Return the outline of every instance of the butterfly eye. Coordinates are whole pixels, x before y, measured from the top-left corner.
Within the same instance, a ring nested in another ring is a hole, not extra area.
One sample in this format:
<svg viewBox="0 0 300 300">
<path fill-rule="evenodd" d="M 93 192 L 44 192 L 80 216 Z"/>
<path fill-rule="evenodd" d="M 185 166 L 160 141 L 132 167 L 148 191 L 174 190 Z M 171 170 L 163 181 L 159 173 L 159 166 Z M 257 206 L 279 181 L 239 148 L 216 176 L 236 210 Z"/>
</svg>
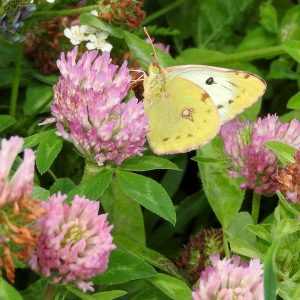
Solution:
<svg viewBox="0 0 300 300">
<path fill-rule="evenodd" d="M 214 81 L 213 77 L 209 77 L 206 81 L 205 83 L 209 85 L 211 85 L 215 82 Z"/>
</svg>

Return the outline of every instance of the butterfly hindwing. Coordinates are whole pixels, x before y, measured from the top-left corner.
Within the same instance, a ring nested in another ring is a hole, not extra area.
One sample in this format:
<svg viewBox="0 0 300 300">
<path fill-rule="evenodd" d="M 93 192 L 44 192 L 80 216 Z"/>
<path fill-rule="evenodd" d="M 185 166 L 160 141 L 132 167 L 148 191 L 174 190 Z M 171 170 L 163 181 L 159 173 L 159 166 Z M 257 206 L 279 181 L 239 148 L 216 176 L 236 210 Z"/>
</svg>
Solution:
<svg viewBox="0 0 300 300">
<path fill-rule="evenodd" d="M 192 82 L 183 78 L 176 77 L 165 82 L 164 90 L 160 93 L 155 93 L 145 98 L 145 111 L 148 118 L 150 129 L 148 136 L 149 143 L 153 151 L 157 154 L 166 154 L 186 152 L 197 148 L 206 143 L 218 133 L 220 124 L 219 117 L 216 107 L 208 94 L 203 89 Z"/>
<path fill-rule="evenodd" d="M 245 71 L 238 71 L 227 69 L 201 65 L 186 65 L 180 66 L 170 67 L 166 69 L 168 76 L 168 80 L 175 78 L 180 78 L 189 80 L 199 86 L 209 94 L 218 110 L 221 124 L 223 124 L 232 119 L 238 114 L 242 112 L 253 104 L 264 94 L 266 87 L 265 81 L 255 75 Z"/>
</svg>

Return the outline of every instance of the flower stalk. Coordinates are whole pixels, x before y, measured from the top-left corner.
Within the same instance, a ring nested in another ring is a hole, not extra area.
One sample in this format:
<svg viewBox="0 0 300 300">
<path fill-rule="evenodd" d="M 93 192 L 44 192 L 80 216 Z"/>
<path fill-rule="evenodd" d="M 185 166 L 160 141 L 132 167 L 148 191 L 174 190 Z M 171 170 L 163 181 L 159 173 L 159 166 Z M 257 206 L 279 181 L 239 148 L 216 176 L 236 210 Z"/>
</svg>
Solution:
<svg viewBox="0 0 300 300">
<path fill-rule="evenodd" d="M 261 194 L 257 194 L 254 192 L 253 191 L 252 208 L 252 213 L 251 213 L 254 224 L 257 224 L 259 216 L 260 206 L 261 198 Z"/>
</svg>

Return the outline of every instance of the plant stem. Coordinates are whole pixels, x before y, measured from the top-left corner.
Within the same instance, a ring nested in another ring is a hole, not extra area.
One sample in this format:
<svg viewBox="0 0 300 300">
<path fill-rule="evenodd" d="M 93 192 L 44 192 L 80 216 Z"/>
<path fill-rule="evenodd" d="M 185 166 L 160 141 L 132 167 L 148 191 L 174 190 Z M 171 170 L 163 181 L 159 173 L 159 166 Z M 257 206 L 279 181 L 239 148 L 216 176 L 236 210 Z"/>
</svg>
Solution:
<svg viewBox="0 0 300 300">
<path fill-rule="evenodd" d="M 15 69 L 12 86 L 9 114 L 13 117 L 15 117 L 16 114 L 17 102 L 19 87 L 20 80 L 21 66 L 23 58 L 23 43 L 19 43 L 17 46 L 16 54 Z"/>
<path fill-rule="evenodd" d="M 257 224 L 258 219 L 259 215 L 260 205 L 261 195 L 259 195 L 254 192 L 253 191 L 252 208 L 252 217 L 255 225 L 256 224 Z"/>
<path fill-rule="evenodd" d="M 48 171 L 49 175 L 54 179 L 55 182 L 58 178 L 57 177 L 51 169 L 48 169 Z"/>
<path fill-rule="evenodd" d="M 93 5 L 89 6 L 83 7 L 78 8 L 62 10 L 58 10 L 44 11 L 37 12 L 30 18 L 44 18 L 49 17 L 64 16 L 80 14 L 85 12 L 89 12 L 93 10 L 98 10 L 99 6 L 100 5 Z"/>
<path fill-rule="evenodd" d="M 48 300 L 52 300 L 54 295 L 54 286 L 52 284 L 48 283 L 45 293 L 45 298 L 43 299 Z"/>
<path fill-rule="evenodd" d="M 223 242 L 224 252 L 226 257 L 230 257 L 230 252 L 228 242 L 227 237 L 225 232 L 223 232 Z"/>
<path fill-rule="evenodd" d="M 152 14 L 145 18 L 145 19 L 142 24 L 145 25 L 149 23 L 158 18 L 174 9 L 178 6 L 187 1 L 185 0 L 178 0 L 174 2 L 167 6 L 166 6 Z"/>
</svg>

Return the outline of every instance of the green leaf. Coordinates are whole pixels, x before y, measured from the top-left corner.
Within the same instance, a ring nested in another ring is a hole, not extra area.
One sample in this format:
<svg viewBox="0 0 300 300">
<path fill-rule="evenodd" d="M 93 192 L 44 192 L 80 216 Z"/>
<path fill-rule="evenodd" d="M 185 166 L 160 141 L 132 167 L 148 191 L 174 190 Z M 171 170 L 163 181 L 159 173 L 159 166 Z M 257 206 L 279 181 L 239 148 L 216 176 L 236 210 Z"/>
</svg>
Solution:
<svg viewBox="0 0 300 300">
<path fill-rule="evenodd" d="M 97 17 L 93 15 L 88 13 L 85 13 L 80 16 L 80 22 L 81 24 L 85 24 L 98 29 L 101 31 L 107 32 L 109 35 L 118 38 L 123 38 L 124 34 L 124 31 L 120 28 L 115 27 L 102 20 Z"/>
<path fill-rule="evenodd" d="M 70 286 L 67 286 L 67 289 L 75 295 L 79 297 L 80 299 L 85 300 L 112 300 L 120 297 L 126 294 L 127 294 L 127 292 L 120 290 L 116 290 L 101 292 L 90 295 L 86 293 L 82 292 L 82 291 Z"/>
<path fill-rule="evenodd" d="M 191 158 L 191 160 L 201 163 L 205 163 L 203 164 L 210 163 L 226 163 L 226 162 L 224 159 L 223 161 L 218 159 L 214 157 L 197 156 L 195 156 Z"/>
<path fill-rule="evenodd" d="M 117 176 L 117 180 L 123 192 L 146 208 L 160 216 L 174 225 L 176 221 L 176 216 L 174 207 L 170 198 L 167 193 L 159 183 L 150 178 L 140 175 L 124 171 L 117 170 L 116 174 Z"/>
<path fill-rule="evenodd" d="M 261 5 L 260 6 L 260 22 L 264 29 L 272 33 L 277 34 L 278 29 L 277 16 L 277 12 L 273 5 L 269 2 L 266 2 Z"/>
<path fill-rule="evenodd" d="M 36 155 L 36 164 L 40 174 L 44 174 L 51 166 L 55 159 L 62 149 L 63 141 L 61 137 L 59 137 L 52 132 L 48 132 L 47 136 L 42 139 L 38 147 Z"/>
<path fill-rule="evenodd" d="M 31 148 L 41 143 L 42 140 L 48 137 L 48 135 L 53 134 L 54 134 L 56 130 L 54 129 L 50 129 L 52 130 L 45 131 L 29 136 L 25 138 L 24 139 L 24 144 L 23 149 L 27 148 Z"/>
<path fill-rule="evenodd" d="M 262 27 L 258 27 L 254 29 L 249 31 L 238 46 L 236 50 L 236 52 L 241 52 L 253 49 L 255 49 L 274 46 L 277 44 L 277 37 L 273 34 L 270 33 L 263 28 Z"/>
<path fill-rule="evenodd" d="M 291 204 L 291 202 L 287 201 L 285 197 L 283 196 L 281 192 L 277 191 L 277 195 L 279 199 L 281 205 L 294 216 L 296 217 L 300 215 L 300 211 L 297 210 L 295 205 Z M 300 210 L 300 207 L 299 208 Z"/>
<path fill-rule="evenodd" d="M 297 149 L 293 147 L 282 142 L 276 141 L 269 141 L 264 144 L 269 148 L 275 153 L 277 157 L 284 165 L 288 163 L 294 163 L 295 161 L 295 159 L 294 159 Z"/>
<path fill-rule="evenodd" d="M 283 281 L 278 284 L 279 292 L 279 294 L 282 299 L 289 300 L 299 300 L 300 298 L 300 284 L 295 282 L 289 281 Z"/>
<path fill-rule="evenodd" d="M 153 156 L 140 156 L 132 158 L 131 158 L 124 161 L 119 167 L 121 169 L 129 171 L 146 171 L 158 169 L 180 170 L 177 166 L 177 165 L 170 161 L 164 158 Z"/>
<path fill-rule="evenodd" d="M 292 109 L 300 109 L 300 92 L 298 92 L 288 101 L 287 106 L 287 108 Z"/>
<path fill-rule="evenodd" d="M 146 279 L 150 282 L 157 288 L 159 289 L 173 300 L 190 300 L 192 296 L 192 292 L 190 289 L 184 282 L 177 278 L 164 274 L 157 274 L 156 276 Z"/>
<path fill-rule="evenodd" d="M 88 199 L 95 200 L 99 199 L 99 198 L 104 192 L 108 187 L 111 181 L 113 172 L 111 169 L 105 169 L 103 170 L 97 174 L 92 176 L 87 179 L 70 191 L 68 197 L 68 201 L 71 201 L 74 197 L 75 195 L 79 195 L 87 197 Z"/>
<path fill-rule="evenodd" d="M 33 189 L 32 193 L 31 195 L 33 199 L 42 200 L 46 200 L 48 199 L 50 195 L 49 191 L 43 188 L 38 186 L 34 186 Z"/>
<path fill-rule="evenodd" d="M 219 51 L 199 48 L 190 48 L 185 50 L 179 55 L 181 56 L 176 57 L 176 63 L 180 65 L 183 64 L 205 64 L 208 57 L 209 58 L 214 57 L 214 59 L 218 59 L 216 58 L 222 59 L 226 57 L 227 57 L 227 55 Z"/>
<path fill-rule="evenodd" d="M 209 0 L 200 0 L 198 6 L 194 6 L 195 13 L 198 15 L 197 22 L 194 31 L 195 32 L 194 37 L 197 45 L 209 48 L 217 48 L 221 45 L 228 44 L 228 41 L 234 39 L 234 29 L 238 26 L 240 27 L 242 19 L 248 19 L 245 13 L 249 14 L 257 8 L 252 6 L 253 0 L 233 0 L 229 1 L 217 0 L 213 1 Z"/>
<path fill-rule="evenodd" d="M 14 124 L 16 123 L 16 119 L 9 115 L 0 115 L 0 132 L 1 132 L 8 128 Z"/>
<path fill-rule="evenodd" d="M 0 276 L 0 299 L 3 300 L 22 300 L 22 298 L 18 291 L 11 285 L 7 282 L 5 281 L 3 277 Z"/>
<path fill-rule="evenodd" d="M 218 219 L 224 228 L 226 230 L 231 221 L 241 207 L 244 197 L 244 192 L 240 188 L 239 180 L 233 178 L 229 178 L 225 164 L 206 164 L 198 163 L 202 182 L 205 193 L 210 204 Z M 199 149 L 197 152 L 197 156 L 212 157 L 218 160 L 226 160 L 223 150 L 223 146 L 221 138 L 218 135 L 213 141 Z"/>
<path fill-rule="evenodd" d="M 245 241 L 245 242 L 254 247 L 257 247 L 257 244 L 255 235 L 248 230 L 246 226 L 253 225 L 253 220 L 251 216 L 248 212 L 240 212 L 234 216 L 226 232 L 227 233 L 229 237 L 235 237 Z"/>
<path fill-rule="evenodd" d="M 28 116 L 34 115 L 35 114 L 39 112 L 50 103 L 53 97 L 53 91 L 52 87 L 49 86 L 44 84 L 33 83 L 27 87 L 26 94 L 26 98 L 24 106 L 24 114 Z"/>
<path fill-rule="evenodd" d="M 280 39 L 282 43 L 283 43 L 289 40 L 299 40 L 300 38 L 300 5 L 296 5 L 287 11 L 282 19 L 280 27 Z"/>
<path fill-rule="evenodd" d="M 58 193 L 56 192 L 60 192 L 63 194 L 68 194 L 75 186 L 74 182 L 71 179 L 67 178 L 60 178 L 56 180 L 50 188 L 50 190 L 49 190 L 51 195 Z"/>
<path fill-rule="evenodd" d="M 273 265 L 273 257 L 275 252 L 276 244 L 277 243 L 273 243 L 269 249 L 266 256 L 265 255 L 264 264 L 264 300 L 275 300 L 276 298 L 276 292 L 277 288 L 276 281 L 276 276 Z"/>
<path fill-rule="evenodd" d="M 270 232 L 267 228 L 270 227 L 267 225 L 248 225 L 247 228 L 252 232 L 262 239 L 270 243 L 272 242 L 272 236 Z"/>
<path fill-rule="evenodd" d="M 232 251 L 233 252 L 246 257 L 253 258 L 261 258 L 262 256 L 258 249 L 250 244 L 246 241 L 243 240 L 243 239 L 232 236 L 233 237 L 229 237 L 230 247 Z"/>
<path fill-rule="evenodd" d="M 291 40 L 282 45 L 284 46 L 283 47 L 287 54 L 288 54 L 295 60 L 299 63 L 300 63 L 300 41 L 296 40 Z"/>
<path fill-rule="evenodd" d="M 114 242 L 117 246 L 118 249 L 122 249 L 128 252 L 130 252 L 136 255 L 142 259 L 146 261 L 157 268 L 171 275 L 181 279 L 184 279 L 183 275 L 178 269 L 173 262 L 166 257 L 160 253 L 141 244 L 137 243 L 133 243 L 124 236 L 114 235 Z"/>
<path fill-rule="evenodd" d="M 131 300 L 169 300 L 171 299 L 159 290 L 152 287 L 154 286 L 149 287 L 151 288 L 143 288 L 141 291 L 141 292 L 134 296 Z"/>
<path fill-rule="evenodd" d="M 146 244 L 144 224 L 143 214 L 140 205 L 125 194 L 121 189 L 115 177 L 113 177 L 110 185 L 105 191 L 101 197 L 101 203 L 103 206 L 106 213 L 110 213 L 108 217 L 110 222 L 114 225 L 113 232 L 114 236 L 117 235 L 121 235 L 126 236 L 130 243 L 138 243 L 144 245 Z M 126 214 L 123 212 L 126 211 Z"/>
<path fill-rule="evenodd" d="M 117 284 L 127 282 L 133 280 L 155 276 L 156 272 L 154 268 L 134 254 L 118 249 L 115 249 L 110 255 L 108 268 L 105 272 L 100 275 L 96 276 L 93 281 L 97 283 L 108 284 Z"/>
<path fill-rule="evenodd" d="M 150 63 L 153 62 L 153 56 L 150 54 L 154 52 L 151 45 L 145 41 L 141 39 L 135 35 L 128 32 L 125 32 L 125 40 L 131 52 L 138 62 L 143 68 L 147 70 Z M 174 61 L 170 55 L 157 48 L 155 48 L 158 58 L 160 64 L 165 67 L 167 66 L 174 65 Z"/>
<path fill-rule="evenodd" d="M 280 57 L 277 59 L 272 61 L 271 63 L 270 70 L 268 74 L 267 79 L 290 79 L 295 80 L 299 78 L 299 75 L 293 70 L 294 66 L 294 61 L 293 61 L 288 57 Z"/>
<path fill-rule="evenodd" d="M 47 280 L 39 279 L 33 283 L 25 290 L 23 290 L 20 292 L 24 300 L 41 300 L 41 299 L 45 294 L 46 288 L 48 283 Z M 2 300 L 1 296 L 0 299 Z"/>
<path fill-rule="evenodd" d="M 180 154 L 182 155 L 177 155 L 173 160 L 180 169 L 183 172 L 173 172 L 173 170 L 167 170 L 161 180 L 160 183 L 165 190 L 167 191 L 168 195 L 172 198 L 176 193 L 184 177 L 185 172 L 188 164 L 188 156 L 185 154 Z"/>
<path fill-rule="evenodd" d="M 152 247 L 157 248 L 166 243 L 167 244 L 170 237 L 177 232 L 179 232 L 184 229 L 184 228 L 192 219 L 196 217 L 200 218 L 201 215 L 206 214 L 209 207 L 208 203 L 206 199 L 203 190 L 188 197 L 182 201 L 180 203 L 176 208 L 176 219 L 177 219 L 175 227 L 168 223 L 164 223 L 162 224 L 152 232 L 149 238 L 149 243 Z"/>
</svg>

